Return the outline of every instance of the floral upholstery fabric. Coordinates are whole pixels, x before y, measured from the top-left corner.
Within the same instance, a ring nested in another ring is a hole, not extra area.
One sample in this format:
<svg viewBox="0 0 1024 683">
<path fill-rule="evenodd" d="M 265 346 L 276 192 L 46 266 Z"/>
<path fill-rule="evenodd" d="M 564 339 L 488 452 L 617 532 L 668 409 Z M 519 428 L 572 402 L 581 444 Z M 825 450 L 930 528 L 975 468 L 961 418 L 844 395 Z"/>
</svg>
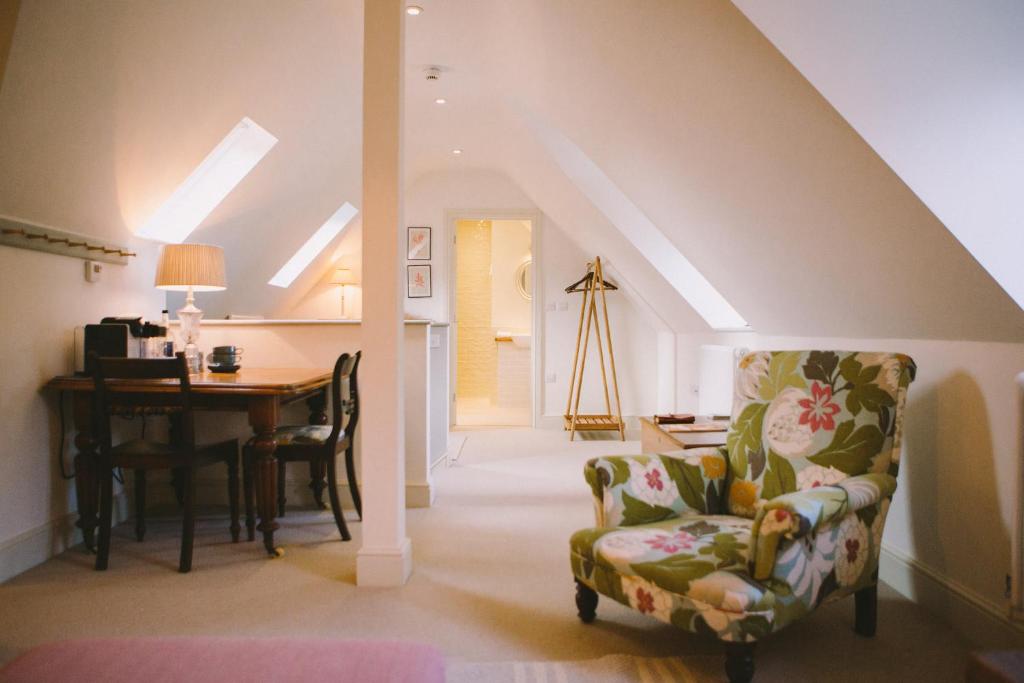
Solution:
<svg viewBox="0 0 1024 683">
<path fill-rule="evenodd" d="M 871 472 L 895 474 L 898 462 L 902 407 L 914 367 L 908 356 L 889 353 L 857 353 L 826 351 L 752 352 L 740 360 L 735 376 L 733 414 L 727 445 L 732 480 L 729 487 L 728 509 L 731 514 L 754 517 L 760 502 L 785 493 L 839 483 L 847 477 Z"/>
<path fill-rule="evenodd" d="M 656 455 L 605 457 L 589 461 L 584 473 L 594 495 L 597 527 L 578 531 L 571 539 L 571 566 L 576 579 L 597 592 L 680 628 L 738 642 L 755 641 L 810 613 L 824 602 L 834 600 L 876 583 L 883 527 L 896 485 L 903 405 L 916 366 L 902 355 L 813 351 L 757 353 L 745 356 L 737 373 L 736 406 L 726 449 L 696 449 Z M 742 496 L 734 500 L 734 486 L 741 486 Z"/>
<path fill-rule="evenodd" d="M 724 493 L 727 464 L 724 450 L 715 448 L 702 448 L 657 455 L 623 456 L 593 459 L 585 466 L 585 477 L 594 493 L 595 511 L 598 526 L 628 526 L 653 522 L 674 517 L 685 512 L 716 513 L 721 507 L 721 499 Z"/>
<path fill-rule="evenodd" d="M 298 425 L 294 426 L 284 426 L 278 427 L 274 435 L 276 445 L 321 445 L 327 442 L 332 429 L 332 425 Z"/>
</svg>

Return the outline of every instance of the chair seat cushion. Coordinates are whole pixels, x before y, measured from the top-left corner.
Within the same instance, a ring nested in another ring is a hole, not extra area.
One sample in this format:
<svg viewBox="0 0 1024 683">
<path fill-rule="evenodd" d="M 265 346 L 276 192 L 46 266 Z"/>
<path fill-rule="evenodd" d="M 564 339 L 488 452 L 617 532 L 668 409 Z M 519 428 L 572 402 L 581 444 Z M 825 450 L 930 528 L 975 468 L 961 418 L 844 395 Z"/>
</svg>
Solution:
<svg viewBox="0 0 1024 683">
<path fill-rule="evenodd" d="M 752 520 L 733 516 L 692 514 L 669 520 L 631 527 L 590 528 L 579 531 L 571 539 L 572 563 L 575 577 L 595 589 L 639 611 L 692 631 L 695 616 L 703 616 L 703 622 L 723 640 L 749 640 L 751 634 L 771 631 L 776 596 L 766 585 L 753 579 L 748 568 Z M 763 629 L 757 625 L 751 626 L 750 620 L 763 623 Z"/>
<path fill-rule="evenodd" d="M 159 466 L 164 462 L 179 460 L 186 463 L 191 457 L 190 451 L 179 448 L 169 443 L 144 439 L 133 439 L 118 444 L 112 447 L 111 454 L 115 464 L 125 461 L 130 458 L 138 465 Z M 237 452 L 237 438 L 214 443 L 196 444 L 194 454 L 201 462 L 221 459 Z"/>
<path fill-rule="evenodd" d="M 297 445 L 322 445 L 326 443 L 332 430 L 332 425 L 291 425 L 278 427 L 274 436 L 275 442 L 278 446 Z M 343 431 L 339 436 L 339 441 L 344 435 Z"/>
<path fill-rule="evenodd" d="M 432 646 L 411 642 L 353 641 L 304 638 L 236 638 L 197 637 L 189 638 L 160 637 L 156 638 L 77 640 L 44 644 L 29 651 L 0 671 L 0 682 L 92 681 L 110 683 L 145 681 L 152 683 L 186 680 L 195 683 L 216 683 L 231 681 L 305 681 L 318 680 L 357 683 L 444 683 L 444 663 L 441 654 Z"/>
</svg>

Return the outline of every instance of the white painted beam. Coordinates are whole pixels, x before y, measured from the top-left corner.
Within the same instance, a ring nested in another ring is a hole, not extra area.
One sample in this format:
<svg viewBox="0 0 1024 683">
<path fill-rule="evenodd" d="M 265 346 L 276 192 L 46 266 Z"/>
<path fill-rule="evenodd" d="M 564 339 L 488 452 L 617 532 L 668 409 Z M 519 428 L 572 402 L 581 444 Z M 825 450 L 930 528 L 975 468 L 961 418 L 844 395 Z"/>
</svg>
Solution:
<svg viewBox="0 0 1024 683">
<path fill-rule="evenodd" d="M 363 154 L 363 327 L 365 338 L 373 343 L 364 347 L 361 373 L 363 453 L 373 455 L 364 459 L 362 474 L 363 514 L 363 544 L 357 556 L 357 584 L 361 586 L 396 586 L 404 584 L 412 570 L 411 545 L 405 529 L 403 363 L 402 331 L 403 321 L 402 255 L 401 246 L 403 161 L 402 134 L 404 38 L 404 3 L 400 0 L 365 0 L 364 5 Z"/>
</svg>

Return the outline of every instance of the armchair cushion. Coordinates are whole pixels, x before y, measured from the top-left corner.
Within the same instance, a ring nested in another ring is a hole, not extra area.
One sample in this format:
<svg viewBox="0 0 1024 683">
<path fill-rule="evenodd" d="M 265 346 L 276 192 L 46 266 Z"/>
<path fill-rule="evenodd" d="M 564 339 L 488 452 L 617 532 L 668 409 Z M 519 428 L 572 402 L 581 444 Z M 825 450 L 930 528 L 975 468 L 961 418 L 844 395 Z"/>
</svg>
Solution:
<svg viewBox="0 0 1024 683">
<path fill-rule="evenodd" d="M 612 456 L 590 460 L 586 465 L 584 473 L 593 493 L 597 527 L 629 526 L 671 519 L 687 512 L 716 513 L 720 511 L 720 500 L 724 491 L 727 465 L 724 449 L 714 448 L 701 448 L 656 455 Z"/>
<path fill-rule="evenodd" d="M 592 528 L 579 531 L 571 539 L 571 563 L 576 577 L 596 590 L 644 613 L 689 630 L 699 630 L 694 623 L 698 614 L 711 630 L 734 634 L 736 640 L 746 640 L 743 629 L 771 631 L 773 594 L 765 585 L 749 578 L 748 567 L 752 520 L 739 517 L 690 513 L 674 519 L 628 528 Z M 751 619 L 742 629 L 738 621 L 744 618 Z"/>
</svg>

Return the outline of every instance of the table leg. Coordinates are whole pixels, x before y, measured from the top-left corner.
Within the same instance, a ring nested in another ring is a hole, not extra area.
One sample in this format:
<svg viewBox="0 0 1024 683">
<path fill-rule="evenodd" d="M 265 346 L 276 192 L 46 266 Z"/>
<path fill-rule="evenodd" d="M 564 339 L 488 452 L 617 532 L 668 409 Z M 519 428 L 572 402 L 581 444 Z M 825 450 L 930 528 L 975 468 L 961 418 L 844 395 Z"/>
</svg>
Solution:
<svg viewBox="0 0 1024 683">
<path fill-rule="evenodd" d="M 322 510 L 326 509 L 323 499 L 323 493 L 326 487 L 327 463 L 321 459 L 314 459 L 309 462 L 310 472 L 310 485 L 317 507 Z M 325 411 L 327 399 L 327 393 L 325 389 L 315 394 L 306 401 L 310 410 L 309 419 L 309 425 L 328 425 L 328 417 Z"/>
<path fill-rule="evenodd" d="M 278 402 L 275 396 L 253 397 L 249 403 L 249 420 L 255 436 L 251 444 L 253 455 L 252 466 L 256 491 L 256 501 L 260 519 L 257 529 L 262 532 L 265 548 L 271 557 L 278 557 L 284 554 L 282 549 L 275 546 L 273 534 L 279 526 L 275 519 L 276 512 L 277 462 L 274 453 L 276 446 L 274 439 L 278 417 Z"/>
<path fill-rule="evenodd" d="M 74 459 L 76 491 L 79 517 L 76 525 L 81 529 L 86 548 L 90 551 L 95 551 L 95 530 L 97 526 L 98 483 L 97 474 L 97 443 L 92 432 L 92 395 L 84 392 L 73 392 L 73 411 L 76 434 L 74 441 L 77 452 Z"/>
</svg>

